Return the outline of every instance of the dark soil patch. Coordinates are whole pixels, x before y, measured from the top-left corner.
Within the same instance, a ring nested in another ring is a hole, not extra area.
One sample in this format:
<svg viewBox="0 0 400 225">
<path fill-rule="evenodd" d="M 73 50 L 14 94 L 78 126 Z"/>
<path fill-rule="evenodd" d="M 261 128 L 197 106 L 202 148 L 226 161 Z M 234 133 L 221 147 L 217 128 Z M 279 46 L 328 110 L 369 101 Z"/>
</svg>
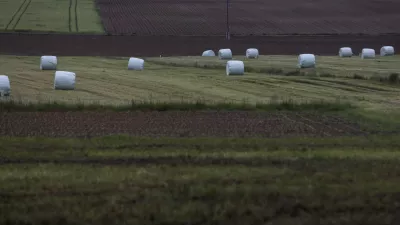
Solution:
<svg viewBox="0 0 400 225">
<path fill-rule="evenodd" d="M 357 135 L 368 134 L 355 124 L 332 116 L 321 116 L 315 113 L 265 112 L 219 112 L 215 111 L 205 112 L 187 112 L 167 111 L 165 112 L 24 112 L 2 113 L 0 119 L 0 135 L 7 136 L 38 136 L 61 137 L 90 137 L 123 134 L 137 136 L 160 137 L 275 137 L 323 137 Z"/>
<path fill-rule="evenodd" d="M 391 45 L 396 49 L 400 44 L 400 35 L 344 35 L 316 36 L 303 35 L 287 36 L 255 36 L 233 37 L 230 41 L 226 41 L 224 36 L 200 36 L 196 37 L 184 36 L 114 36 L 96 35 L 30 34 L 0 34 L 0 54 L 25 55 L 33 55 L 38 56 L 50 54 L 60 56 L 121 56 L 130 57 L 133 55 L 143 57 L 175 56 L 190 55 L 199 55 L 206 49 L 213 49 L 215 52 L 222 48 L 231 48 L 234 55 L 244 55 L 247 48 L 252 47 L 257 47 L 262 55 L 282 55 L 297 54 L 308 52 L 320 55 L 337 55 L 338 49 L 344 46 L 351 46 L 354 52 L 359 52 L 366 46 L 378 50 L 383 45 Z"/>
</svg>

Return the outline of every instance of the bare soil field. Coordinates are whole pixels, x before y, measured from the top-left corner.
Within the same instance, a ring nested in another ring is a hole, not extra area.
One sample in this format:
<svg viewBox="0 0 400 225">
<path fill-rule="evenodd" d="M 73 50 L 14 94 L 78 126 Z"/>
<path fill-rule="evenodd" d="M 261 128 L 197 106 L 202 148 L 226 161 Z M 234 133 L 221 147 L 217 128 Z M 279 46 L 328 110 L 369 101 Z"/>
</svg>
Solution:
<svg viewBox="0 0 400 225">
<path fill-rule="evenodd" d="M 400 8 L 400 1 L 394 0 L 340 0 L 336 1 L 322 0 L 307 0 L 303 1 L 289 0 L 235 0 L 230 2 L 229 15 L 231 33 L 235 35 L 260 35 L 283 34 L 364 34 L 397 33 L 400 29 L 398 9 Z M 162 35 L 225 35 L 226 29 L 226 1 L 205 0 L 201 1 L 194 0 L 95 0 L 106 31 L 111 34 Z"/>
<path fill-rule="evenodd" d="M 205 49 L 213 49 L 215 52 L 222 48 L 231 48 L 234 54 L 244 54 L 247 48 L 253 47 L 258 48 L 261 55 L 286 55 L 297 54 L 308 52 L 320 55 L 336 55 L 340 47 L 348 46 L 352 47 L 355 53 L 359 53 L 364 47 L 373 48 L 377 51 L 384 45 L 390 45 L 397 49 L 400 45 L 400 35 L 337 35 L 315 36 L 302 35 L 294 36 L 259 36 L 235 37 L 226 42 L 225 37 L 196 37 L 148 36 L 116 36 L 94 35 L 52 34 L 30 34 L 4 33 L 0 35 L 0 54 L 25 55 L 37 55 L 52 54 L 60 56 L 155 56 L 171 56 L 200 55 Z"/>
<path fill-rule="evenodd" d="M 169 112 L 24 112 L 2 113 L 0 119 L 0 136 L 39 136 L 62 137 L 89 137 L 122 134 L 153 137 L 234 137 L 295 137 L 300 136 L 323 137 L 359 135 L 367 133 L 356 124 L 337 117 L 329 116 L 313 113 L 291 113 L 243 112 Z"/>
</svg>

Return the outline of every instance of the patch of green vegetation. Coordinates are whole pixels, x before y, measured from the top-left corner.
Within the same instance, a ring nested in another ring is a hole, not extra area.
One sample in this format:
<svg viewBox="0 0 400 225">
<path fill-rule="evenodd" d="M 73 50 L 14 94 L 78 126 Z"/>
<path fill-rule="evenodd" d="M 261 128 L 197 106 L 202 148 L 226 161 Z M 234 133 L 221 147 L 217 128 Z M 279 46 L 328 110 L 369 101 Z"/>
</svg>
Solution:
<svg viewBox="0 0 400 225">
<path fill-rule="evenodd" d="M 348 110 L 355 107 L 349 103 L 335 102 L 337 103 L 325 102 L 311 102 L 299 103 L 292 101 L 276 102 L 253 104 L 249 104 L 245 102 L 241 103 L 228 102 L 224 103 L 209 103 L 199 100 L 195 102 L 179 102 L 175 103 L 171 102 L 138 102 L 132 101 L 131 104 L 123 105 L 113 105 L 74 103 L 71 104 L 59 102 L 47 102 L 25 103 L 21 101 L 18 102 L 12 100 L 8 101 L 0 101 L 0 112 L 27 111 L 107 111 L 135 111 L 139 110 L 152 111 L 183 110 L 183 111 L 198 110 L 233 110 L 252 111 L 256 110 L 269 111 L 326 111 L 339 111 Z"/>
<path fill-rule="evenodd" d="M 310 138 L 275 139 L 191 138 L 162 138 L 156 139 L 119 136 L 90 139 L 15 138 L 1 137 L 0 182 L 0 199 L 0 224 L 183 224 L 228 224 L 300 224 L 321 225 L 334 223 L 347 225 L 362 224 L 370 225 L 389 224 L 395 219 L 400 178 L 399 173 L 399 136 L 389 136 L 314 139 Z"/>
<path fill-rule="evenodd" d="M 59 32 L 63 33 L 67 32 L 82 33 L 103 33 L 104 31 L 98 14 L 97 14 L 93 0 L 70 0 L 66 1 L 46 0 L 37 1 L 29 0 L 18 0 L 14 1 L 4 0 L 0 2 L 0 30 L 6 31 L 29 32 L 35 31 L 46 32 Z"/>
</svg>

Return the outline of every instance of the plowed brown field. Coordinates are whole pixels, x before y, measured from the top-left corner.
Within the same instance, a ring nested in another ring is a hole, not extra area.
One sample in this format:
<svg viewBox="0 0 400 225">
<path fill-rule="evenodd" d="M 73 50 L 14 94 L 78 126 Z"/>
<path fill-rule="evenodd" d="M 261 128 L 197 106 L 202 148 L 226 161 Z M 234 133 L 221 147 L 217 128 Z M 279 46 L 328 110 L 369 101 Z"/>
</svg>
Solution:
<svg viewBox="0 0 400 225">
<path fill-rule="evenodd" d="M 338 0 L 334 1 L 328 0 L 306 0 L 302 1 L 292 0 L 230 0 L 229 16 L 231 33 L 235 35 L 297 34 L 360 34 L 398 33 L 400 29 L 400 15 L 398 11 L 400 7 L 400 1 L 394 0 Z M 96 0 L 103 23 L 107 32 L 111 34 L 164 35 L 225 35 L 226 29 L 226 1 L 203 0 Z"/>
<path fill-rule="evenodd" d="M 255 112 L 172 112 L 167 112 L 36 112 L 2 113 L 0 119 L 0 136 L 40 136 L 63 137 L 87 137 L 120 134 L 125 134 L 137 136 L 163 137 L 193 137 L 197 136 L 220 137 L 294 137 L 299 136 L 320 137 L 358 135 L 366 133 L 355 124 L 336 117 L 310 113 L 277 113 Z"/>
<path fill-rule="evenodd" d="M 253 47 L 258 48 L 261 55 L 280 55 L 299 54 L 307 52 L 322 55 L 337 55 L 339 48 L 345 46 L 350 46 L 356 54 L 364 47 L 373 48 L 378 52 L 383 45 L 391 45 L 396 49 L 400 47 L 400 35 L 341 35 L 319 36 L 258 36 L 236 37 L 227 42 L 223 37 L 186 37 L 136 36 L 116 36 L 94 35 L 70 35 L 54 34 L 50 35 L 42 34 L 17 34 L 0 34 L 0 54 L 27 55 L 40 55 L 51 54 L 61 56 L 146 56 L 171 56 L 200 55 L 205 49 L 213 49 L 217 51 L 222 48 L 231 48 L 234 55 L 243 55 L 247 48 Z"/>
</svg>

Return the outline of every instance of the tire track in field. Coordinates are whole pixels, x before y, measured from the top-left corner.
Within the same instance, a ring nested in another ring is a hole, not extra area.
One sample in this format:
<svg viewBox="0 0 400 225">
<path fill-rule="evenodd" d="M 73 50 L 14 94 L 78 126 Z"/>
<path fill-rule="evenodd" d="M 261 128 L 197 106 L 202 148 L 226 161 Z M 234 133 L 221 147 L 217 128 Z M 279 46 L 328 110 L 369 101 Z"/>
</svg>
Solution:
<svg viewBox="0 0 400 225">
<path fill-rule="evenodd" d="M 69 15 L 68 20 L 69 32 L 78 32 L 79 30 L 78 25 L 78 21 L 77 10 L 78 0 L 70 0 L 69 3 L 69 8 L 68 13 Z"/>
<path fill-rule="evenodd" d="M 31 0 L 24 0 L 23 2 L 18 9 L 14 14 L 9 22 L 6 27 L 5 30 L 9 30 L 10 25 L 12 25 L 11 30 L 14 30 L 18 24 L 22 17 L 24 13 L 25 13 L 31 2 Z M 15 20 L 16 22 L 13 25 L 13 23 Z"/>
<path fill-rule="evenodd" d="M 78 23 L 78 19 L 77 10 L 78 0 L 75 0 L 75 6 L 74 10 L 75 18 L 75 26 L 76 32 L 79 32 Z"/>
</svg>

